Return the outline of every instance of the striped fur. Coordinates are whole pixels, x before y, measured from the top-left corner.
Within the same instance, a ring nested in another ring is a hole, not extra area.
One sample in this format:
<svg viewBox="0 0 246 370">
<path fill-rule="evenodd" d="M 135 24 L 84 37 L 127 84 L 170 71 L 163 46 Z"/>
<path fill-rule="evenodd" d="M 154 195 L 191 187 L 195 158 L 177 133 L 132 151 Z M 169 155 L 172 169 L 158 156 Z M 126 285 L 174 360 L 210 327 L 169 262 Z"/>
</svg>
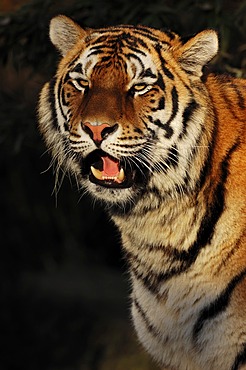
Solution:
<svg viewBox="0 0 246 370">
<path fill-rule="evenodd" d="M 132 285 L 132 316 L 139 339 L 147 350 L 165 370 L 246 370 L 246 284 L 245 205 L 246 171 L 245 158 L 246 80 L 203 74 L 203 67 L 217 54 L 218 42 L 216 33 L 211 30 L 203 31 L 183 44 L 179 36 L 169 31 L 164 32 L 141 26 L 121 26 L 95 30 L 84 30 L 64 16 L 58 16 L 51 21 L 50 38 L 63 55 L 55 77 L 42 88 L 39 106 L 39 124 L 40 130 L 57 164 L 57 172 L 60 168 L 74 174 L 79 186 L 104 204 L 121 233 L 123 246 L 129 267 Z M 105 170 L 107 160 L 117 173 L 117 179 L 100 177 Z M 91 167 L 99 163 L 94 177 Z M 119 173 L 120 166 L 125 176 L 123 181 Z"/>
</svg>

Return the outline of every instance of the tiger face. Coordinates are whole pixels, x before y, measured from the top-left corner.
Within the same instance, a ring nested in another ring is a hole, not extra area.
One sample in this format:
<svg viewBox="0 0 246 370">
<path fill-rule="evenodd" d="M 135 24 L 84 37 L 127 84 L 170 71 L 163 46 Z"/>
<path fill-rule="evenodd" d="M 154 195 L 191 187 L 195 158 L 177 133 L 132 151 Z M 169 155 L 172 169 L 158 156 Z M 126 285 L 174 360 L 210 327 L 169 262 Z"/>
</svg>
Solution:
<svg viewBox="0 0 246 370">
<path fill-rule="evenodd" d="M 78 184 L 95 197 L 110 204 L 115 203 L 122 204 L 133 202 L 147 191 L 162 187 L 162 192 L 171 195 L 179 189 L 185 191 L 195 185 L 198 176 L 191 165 L 191 157 L 206 157 L 206 148 L 210 133 L 206 127 L 204 118 L 207 114 L 207 92 L 201 80 L 203 66 L 216 54 L 218 46 L 217 36 L 214 31 L 205 31 L 183 44 L 179 36 L 171 32 L 163 32 L 146 27 L 121 26 L 95 30 L 84 30 L 65 16 L 58 16 L 52 20 L 50 30 L 50 39 L 63 55 L 55 78 L 43 88 L 40 99 L 39 110 L 40 129 L 58 164 L 75 175 Z M 188 175 L 193 171 L 194 176 Z"/>
</svg>

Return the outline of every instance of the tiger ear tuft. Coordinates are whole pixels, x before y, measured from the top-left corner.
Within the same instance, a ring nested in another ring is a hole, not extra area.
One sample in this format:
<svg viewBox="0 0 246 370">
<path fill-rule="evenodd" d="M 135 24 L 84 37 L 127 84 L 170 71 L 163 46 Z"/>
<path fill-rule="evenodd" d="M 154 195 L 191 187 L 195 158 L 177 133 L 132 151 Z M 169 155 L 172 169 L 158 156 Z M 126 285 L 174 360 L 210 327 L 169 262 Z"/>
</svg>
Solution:
<svg viewBox="0 0 246 370">
<path fill-rule="evenodd" d="M 179 62 L 184 70 L 188 73 L 198 77 L 202 77 L 202 70 L 205 65 L 217 54 L 218 50 L 218 37 L 217 33 L 213 30 L 206 30 L 199 33 L 188 41 L 179 49 L 178 54 L 178 58 Z"/>
<path fill-rule="evenodd" d="M 50 31 L 49 33 L 51 41 L 54 45 L 61 53 L 64 56 L 68 51 L 72 49 L 79 40 L 84 38 L 87 34 L 85 30 L 84 30 L 77 24 L 71 19 L 65 16 L 61 15 L 52 18 L 50 24 Z"/>
</svg>

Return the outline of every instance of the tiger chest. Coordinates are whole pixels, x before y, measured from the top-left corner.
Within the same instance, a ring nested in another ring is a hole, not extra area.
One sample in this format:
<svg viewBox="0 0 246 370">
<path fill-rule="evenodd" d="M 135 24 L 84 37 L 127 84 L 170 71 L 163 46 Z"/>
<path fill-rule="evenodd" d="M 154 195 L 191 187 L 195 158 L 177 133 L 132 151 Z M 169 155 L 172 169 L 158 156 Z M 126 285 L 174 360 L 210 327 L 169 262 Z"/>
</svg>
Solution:
<svg viewBox="0 0 246 370">
<path fill-rule="evenodd" d="M 182 217 L 177 212 L 164 229 L 162 224 L 157 222 L 157 218 L 149 218 L 143 216 L 139 219 L 128 219 L 126 227 L 121 228 L 123 245 L 128 260 L 132 283 L 132 317 L 139 340 L 156 361 L 167 369 L 191 370 L 218 369 L 219 363 L 216 357 L 211 358 L 210 354 L 217 345 L 227 346 L 225 339 L 223 344 L 220 339 L 220 331 L 223 326 L 223 319 L 219 317 L 217 323 L 211 323 L 220 329 L 211 337 L 211 326 L 206 324 L 198 334 L 202 334 L 197 343 L 195 336 L 197 327 L 204 307 L 215 301 L 220 291 L 224 289 L 225 281 L 215 274 L 213 270 L 217 265 L 210 262 L 219 259 L 219 252 L 212 248 L 213 241 L 207 248 L 202 249 L 196 259 L 193 259 L 193 255 L 169 246 L 178 241 L 184 245 L 191 243 L 193 238 L 192 233 L 197 230 L 197 225 L 193 222 L 193 229 L 187 234 L 188 226 L 193 218 L 193 210 L 188 210 Z M 177 224 L 183 225 L 178 229 Z M 171 214 L 170 209 L 167 214 Z"/>
<path fill-rule="evenodd" d="M 175 279 L 176 281 L 169 282 L 163 285 L 159 292 L 151 292 L 145 287 L 143 283 L 132 274 L 133 289 L 132 292 L 132 316 L 134 324 L 139 340 L 156 361 L 169 369 L 192 370 L 197 370 L 201 367 L 195 362 L 194 351 L 194 346 L 192 340 L 192 330 L 197 317 L 197 307 L 193 307 L 192 302 L 198 300 L 198 295 L 191 293 L 192 289 L 187 282 L 180 278 Z M 193 353 L 192 357 L 189 355 Z"/>
</svg>

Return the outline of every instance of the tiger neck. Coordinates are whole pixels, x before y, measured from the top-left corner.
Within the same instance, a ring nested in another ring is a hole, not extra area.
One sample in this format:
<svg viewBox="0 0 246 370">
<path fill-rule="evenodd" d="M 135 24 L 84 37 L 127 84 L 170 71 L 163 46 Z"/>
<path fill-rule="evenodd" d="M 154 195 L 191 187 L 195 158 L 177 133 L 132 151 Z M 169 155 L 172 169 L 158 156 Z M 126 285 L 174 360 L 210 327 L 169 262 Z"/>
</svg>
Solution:
<svg viewBox="0 0 246 370">
<path fill-rule="evenodd" d="M 188 270 L 191 265 L 195 262 L 200 253 L 211 241 L 213 235 L 214 227 L 221 213 L 220 204 L 220 199 L 214 203 L 213 207 L 208 209 L 205 205 L 207 204 L 206 199 L 211 192 L 204 188 L 204 190 L 185 195 L 160 202 L 158 208 L 153 199 L 153 194 L 148 194 L 140 200 L 134 209 L 126 215 L 119 215 L 111 217 L 120 230 L 122 238 L 122 243 L 130 268 L 132 274 L 138 279 L 142 280 L 147 288 L 153 292 L 157 292 L 161 283 L 172 277 Z"/>
<path fill-rule="evenodd" d="M 160 202 L 152 194 L 148 194 L 145 198 L 141 199 L 136 207 L 126 215 L 119 215 L 111 217 L 120 230 L 122 237 L 123 245 L 128 253 L 133 248 L 137 248 L 139 253 L 141 250 L 146 253 L 146 249 L 152 249 L 163 247 L 174 248 L 178 250 L 188 250 L 191 244 L 195 239 L 198 227 L 200 223 L 197 216 L 200 212 L 199 205 L 196 200 L 187 196 L 177 199 L 171 199 L 165 202 Z"/>
<path fill-rule="evenodd" d="M 156 286 L 162 281 L 189 269 L 200 253 L 211 241 L 215 226 L 220 216 L 224 203 L 220 196 L 223 185 L 211 180 L 216 178 L 215 173 L 219 168 L 212 169 L 213 176 L 207 176 L 213 167 L 214 149 L 213 135 L 216 128 L 212 112 L 203 124 L 202 134 L 198 141 L 199 145 L 193 147 L 191 146 L 184 157 L 179 157 L 183 160 L 175 166 L 175 171 L 170 171 L 166 173 L 154 173 L 146 187 L 144 193 L 139 198 L 135 206 L 126 213 L 112 214 L 111 217 L 119 229 L 122 237 L 122 244 L 132 271 L 138 277 L 151 287 Z"/>
</svg>

